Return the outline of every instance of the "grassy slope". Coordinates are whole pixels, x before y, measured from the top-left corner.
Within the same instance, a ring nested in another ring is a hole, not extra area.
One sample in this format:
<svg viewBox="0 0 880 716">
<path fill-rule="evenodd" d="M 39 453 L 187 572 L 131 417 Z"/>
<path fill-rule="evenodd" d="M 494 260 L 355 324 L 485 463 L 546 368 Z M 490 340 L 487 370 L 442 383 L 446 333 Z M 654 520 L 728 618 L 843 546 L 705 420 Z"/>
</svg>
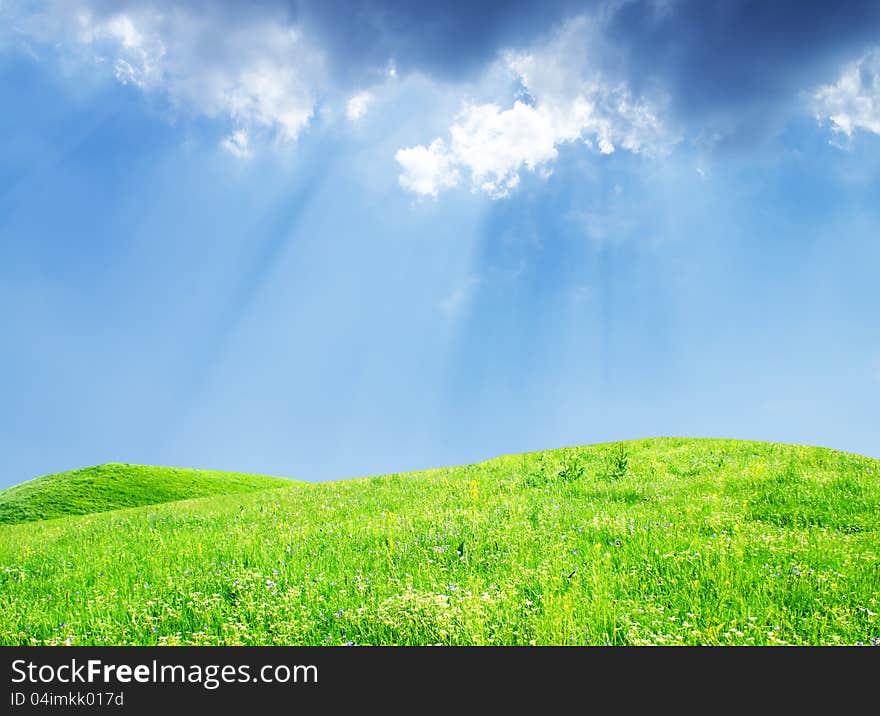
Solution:
<svg viewBox="0 0 880 716">
<path fill-rule="evenodd" d="M 0 524 L 10 524 L 140 506 L 198 497 L 258 490 L 291 485 L 291 481 L 281 478 L 223 472 L 123 464 L 108 464 L 44 476 L 0 491 Z"/>
<path fill-rule="evenodd" d="M 823 449 L 737 441 L 659 439 L 625 443 L 626 461 L 612 444 L 501 458 L 483 464 L 234 495 L 0 528 L 0 643 L 228 644 L 606 644 L 829 644 L 880 641 L 880 461 Z"/>
</svg>

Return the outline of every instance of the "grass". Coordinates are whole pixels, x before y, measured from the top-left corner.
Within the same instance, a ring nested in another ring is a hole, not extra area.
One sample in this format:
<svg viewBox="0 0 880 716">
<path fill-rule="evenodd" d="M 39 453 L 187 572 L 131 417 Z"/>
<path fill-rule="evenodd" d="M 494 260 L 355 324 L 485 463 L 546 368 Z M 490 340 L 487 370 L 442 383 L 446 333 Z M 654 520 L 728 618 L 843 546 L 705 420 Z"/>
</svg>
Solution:
<svg viewBox="0 0 880 716">
<path fill-rule="evenodd" d="M 502 457 L 477 465 L 218 496 L 91 515 L 0 527 L 0 644 L 880 644 L 880 461 L 819 448 L 723 440 L 657 439 Z"/>
<path fill-rule="evenodd" d="M 191 498 L 268 489 L 291 485 L 291 480 L 280 478 L 224 472 L 124 464 L 108 464 L 44 476 L 0 491 L 0 524 L 10 524 L 148 505 Z"/>
</svg>

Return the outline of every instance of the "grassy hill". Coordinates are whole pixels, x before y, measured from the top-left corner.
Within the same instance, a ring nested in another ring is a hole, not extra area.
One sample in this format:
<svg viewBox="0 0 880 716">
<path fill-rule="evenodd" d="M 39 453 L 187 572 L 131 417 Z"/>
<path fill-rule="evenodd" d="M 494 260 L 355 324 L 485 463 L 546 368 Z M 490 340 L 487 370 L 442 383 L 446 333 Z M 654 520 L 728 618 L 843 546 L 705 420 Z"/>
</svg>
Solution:
<svg viewBox="0 0 880 716">
<path fill-rule="evenodd" d="M 292 481 L 282 478 L 223 472 L 123 464 L 108 464 L 40 477 L 0 491 L 0 524 L 10 524 L 155 504 L 197 497 L 253 491 L 290 485 Z"/>
<path fill-rule="evenodd" d="M 0 644 L 880 644 L 880 461 L 819 448 L 722 440 L 657 439 L 502 457 L 475 465 L 218 496 L 84 516 L 0 527 Z"/>
</svg>

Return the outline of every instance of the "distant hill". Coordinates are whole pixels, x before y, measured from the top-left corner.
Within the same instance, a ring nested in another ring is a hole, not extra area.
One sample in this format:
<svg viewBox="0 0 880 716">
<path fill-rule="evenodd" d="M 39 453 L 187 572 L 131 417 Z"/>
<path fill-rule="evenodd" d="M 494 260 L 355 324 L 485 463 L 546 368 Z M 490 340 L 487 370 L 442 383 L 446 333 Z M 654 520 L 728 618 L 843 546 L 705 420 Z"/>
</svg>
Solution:
<svg viewBox="0 0 880 716">
<path fill-rule="evenodd" d="M 283 478 L 227 472 L 112 463 L 44 476 L 0 491 L 0 524 L 11 524 L 149 505 L 192 498 L 246 492 L 295 485 L 295 481 Z"/>
</svg>

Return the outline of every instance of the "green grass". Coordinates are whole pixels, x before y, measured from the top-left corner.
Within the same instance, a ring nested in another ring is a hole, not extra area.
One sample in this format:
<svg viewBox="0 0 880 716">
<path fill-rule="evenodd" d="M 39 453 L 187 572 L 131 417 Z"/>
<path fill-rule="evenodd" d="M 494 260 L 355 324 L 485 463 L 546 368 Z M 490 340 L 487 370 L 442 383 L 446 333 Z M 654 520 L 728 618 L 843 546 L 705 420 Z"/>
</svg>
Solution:
<svg viewBox="0 0 880 716">
<path fill-rule="evenodd" d="M 212 471 L 123 464 L 108 464 L 44 476 L 0 491 L 0 524 L 11 524 L 134 507 L 192 498 L 289 486 L 292 481 L 282 478 Z"/>
<path fill-rule="evenodd" d="M 880 461 L 818 448 L 722 440 L 658 439 L 503 457 L 476 465 L 212 497 L 84 516 L 0 527 L 0 644 L 846 644 L 880 642 Z"/>
</svg>

